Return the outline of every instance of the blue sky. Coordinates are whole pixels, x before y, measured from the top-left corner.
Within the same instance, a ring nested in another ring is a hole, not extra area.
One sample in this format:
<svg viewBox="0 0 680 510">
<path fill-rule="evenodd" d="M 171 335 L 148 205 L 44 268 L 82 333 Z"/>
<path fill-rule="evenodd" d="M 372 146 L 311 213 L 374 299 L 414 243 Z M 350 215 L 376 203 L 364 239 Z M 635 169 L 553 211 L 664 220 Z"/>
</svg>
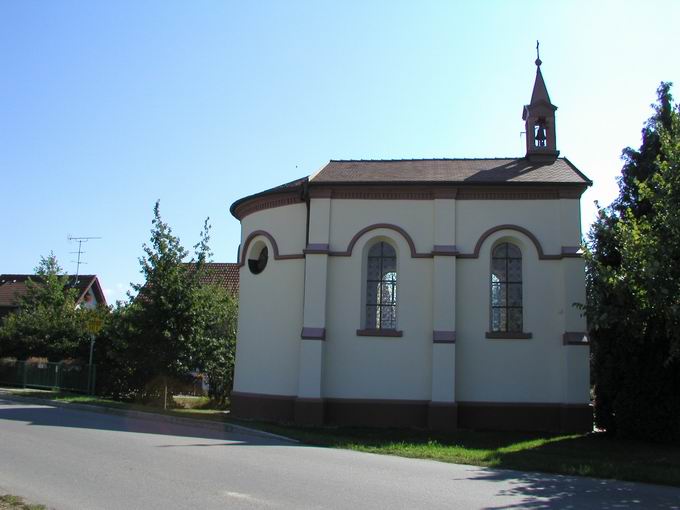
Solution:
<svg viewBox="0 0 680 510">
<path fill-rule="evenodd" d="M 211 217 L 214 261 L 235 261 L 240 225 L 228 212 L 229 204 L 241 197 L 314 172 L 330 159 L 522 156 L 522 106 L 529 100 L 535 72 L 535 40 L 541 40 L 542 70 L 557 113 L 557 148 L 596 183 L 582 199 L 584 233 L 594 216 L 594 199 L 606 205 L 615 197 L 621 150 L 628 145 L 637 146 L 660 80 L 674 81 L 680 98 L 680 70 L 675 53 L 680 46 L 680 2 L 535 2 L 531 1 L 443 2 L 350 1 L 338 2 L 117 1 L 113 2 L 6 0 L 0 3 L 0 169 L 4 191 L 0 206 L 4 239 L 0 256 L 0 273 L 31 272 L 41 256 L 53 250 L 67 271 L 76 270 L 67 235 L 103 237 L 89 243 L 82 272 L 99 274 L 110 301 L 123 298 L 130 282 L 140 282 L 138 258 L 150 232 L 153 203 L 160 198 L 162 215 L 188 248 L 196 243 L 204 218 Z"/>
</svg>

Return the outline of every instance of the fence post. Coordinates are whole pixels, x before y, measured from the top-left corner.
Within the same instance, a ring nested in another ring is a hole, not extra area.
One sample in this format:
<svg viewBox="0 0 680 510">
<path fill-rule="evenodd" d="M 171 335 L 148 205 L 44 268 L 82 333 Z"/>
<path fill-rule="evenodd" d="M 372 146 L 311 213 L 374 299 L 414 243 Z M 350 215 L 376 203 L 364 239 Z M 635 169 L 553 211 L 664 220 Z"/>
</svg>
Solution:
<svg viewBox="0 0 680 510">
<path fill-rule="evenodd" d="M 92 365 L 91 369 L 92 377 L 92 381 L 90 395 L 95 395 L 96 374 L 96 365 Z"/>
<path fill-rule="evenodd" d="M 92 365 L 91 363 L 87 365 L 88 369 L 87 380 L 87 393 L 89 394 L 93 394 L 91 393 L 92 383 Z"/>
<path fill-rule="evenodd" d="M 54 387 L 58 392 L 59 390 L 59 376 L 61 364 L 61 362 L 60 362 L 55 365 L 55 374 Z"/>
<path fill-rule="evenodd" d="M 25 390 L 27 383 L 27 362 L 25 361 L 23 361 L 23 369 L 22 382 L 22 386 Z"/>
</svg>

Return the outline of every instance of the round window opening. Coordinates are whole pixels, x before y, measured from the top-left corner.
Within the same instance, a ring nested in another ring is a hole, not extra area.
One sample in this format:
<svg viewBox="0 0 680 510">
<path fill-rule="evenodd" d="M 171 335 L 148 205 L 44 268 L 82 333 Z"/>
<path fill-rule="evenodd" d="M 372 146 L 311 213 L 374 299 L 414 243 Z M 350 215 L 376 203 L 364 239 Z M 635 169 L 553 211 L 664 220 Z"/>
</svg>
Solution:
<svg viewBox="0 0 680 510">
<path fill-rule="evenodd" d="M 251 273 L 256 274 L 260 274 L 265 268 L 267 264 L 268 260 L 268 250 L 267 246 L 262 243 L 258 243 L 251 252 L 253 255 L 257 254 L 255 258 L 250 258 L 248 261 L 248 265 Z"/>
</svg>

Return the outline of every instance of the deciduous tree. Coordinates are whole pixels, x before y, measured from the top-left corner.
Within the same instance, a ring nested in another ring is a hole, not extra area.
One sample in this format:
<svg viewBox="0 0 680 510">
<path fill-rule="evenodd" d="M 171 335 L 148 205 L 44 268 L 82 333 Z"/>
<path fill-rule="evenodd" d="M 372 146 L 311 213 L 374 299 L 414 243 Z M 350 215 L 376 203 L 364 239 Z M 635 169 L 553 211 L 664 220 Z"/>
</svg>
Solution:
<svg viewBox="0 0 680 510">
<path fill-rule="evenodd" d="M 223 290 L 201 284 L 201 276 L 205 270 L 205 264 L 212 255 L 209 248 L 210 226 L 207 219 L 198 242 L 194 247 L 195 255 L 190 264 L 185 263 L 188 253 L 167 223 L 162 220 L 158 201 L 154 208 L 150 243 L 143 246 L 144 256 L 140 258 L 141 273 L 144 279 L 143 284 L 132 284 L 136 293 L 129 304 L 115 310 L 109 326 L 102 336 L 104 357 L 107 373 L 103 375 L 105 392 L 121 397 L 160 398 L 167 389 L 171 395 L 189 381 L 192 373 L 205 372 L 209 374 L 211 391 L 218 400 L 223 399 L 230 389 L 235 337 L 235 300 Z"/>
</svg>

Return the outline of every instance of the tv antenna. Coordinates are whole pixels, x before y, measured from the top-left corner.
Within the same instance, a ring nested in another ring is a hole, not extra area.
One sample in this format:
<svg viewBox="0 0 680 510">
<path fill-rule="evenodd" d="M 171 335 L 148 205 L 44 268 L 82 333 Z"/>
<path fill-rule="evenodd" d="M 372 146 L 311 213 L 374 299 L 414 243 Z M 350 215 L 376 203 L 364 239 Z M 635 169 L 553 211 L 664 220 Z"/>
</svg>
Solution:
<svg viewBox="0 0 680 510">
<path fill-rule="evenodd" d="M 67 235 L 68 241 L 74 241 L 78 243 L 78 251 L 68 252 L 72 254 L 77 254 L 77 261 L 70 261 L 76 263 L 76 273 L 75 278 L 73 282 L 73 286 L 77 285 L 78 281 L 79 274 L 79 269 L 81 264 L 88 264 L 81 260 L 81 255 L 87 252 L 82 250 L 83 243 L 87 243 L 88 241 L 98 239 L 102 239 L 101 237 L 89 236 L 78 237 Z"/>
</svg>

